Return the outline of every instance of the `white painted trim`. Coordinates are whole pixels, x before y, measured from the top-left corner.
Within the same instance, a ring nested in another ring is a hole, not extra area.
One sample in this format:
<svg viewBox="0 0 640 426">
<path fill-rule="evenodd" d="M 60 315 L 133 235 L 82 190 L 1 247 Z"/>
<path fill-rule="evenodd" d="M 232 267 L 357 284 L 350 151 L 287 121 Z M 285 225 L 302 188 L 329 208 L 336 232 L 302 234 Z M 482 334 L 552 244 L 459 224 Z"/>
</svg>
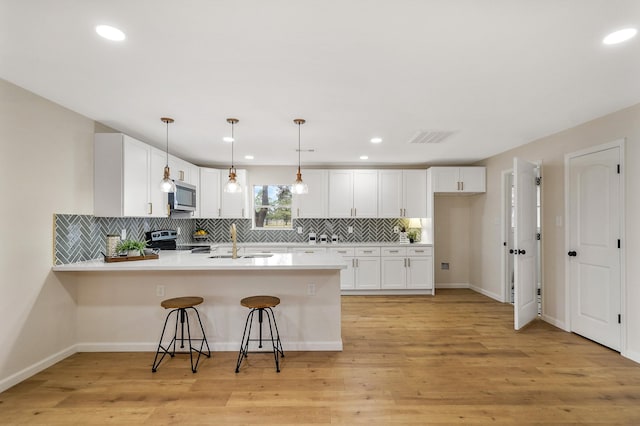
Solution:
<svg viewBox="0 0 640 426">
<path fill-rule="evenodd" d="M 631 351 L 627 350 L 627 351 L 621 353 L 622 356 L 631 360 L 637 363 L 640 363 L 640 354 L 639 352 Z"/>
<path fill-rule="evenodd" d="M 619 148 L 621 169 L 620 178 L 620 235 L 622 241 L 620 257 L 621 303 L 620 307 L 623 320 L 621 326 L 621 338 L 620 345 L 622 354 L 626 353 L 626 340 L 627 328 L 625 320 L 627 309 L 626 265 L 625 261 L 626 255 L 625 245 L 626 247 L 625 217 L 624 213 L 626 204 L 625 185 L 625 174 L 626 170 L 625 155 L 625 149 L 626 138 L 621 138 L 611 142 L 591 147 L 564 155 L 564 194 L 565 210 L 564 214 L 565 238 L 565 253 L 570 250 L 569 243 L 569 234 L 568 217 L 569 219 L 570 180 L 569 161 L 574 158 L 614 148 Z M 565 331 L 571 331 L 571 294 L 569 260 L 565 255 Z"/>
<path fill-rule="evenodd" d="M 341 296 L 347 296 L 370 295 L 433 295 L 433 289 L 394 289 L 366 290 L 359 290 L 351 289 L 353 290 L 342 289 L 341 292 Z"/>
<path fill-rule="evenodd" d="M 20 371 L 0 381 L 0 393 L 40 372 L 46 369 L 68 357 L 78 352 L 75 344 L 67 348 L 23 369 Z"/>
<path fill-rule="evenodd" d="M 558 319 L 550 316 L 544 314 L 544 313 L 541 315 L 541 319 L 546 322 L 567 332 L 565 323 Z"/>
<path fill-rule="evenodd" d="M 501 297 L 500 294 L 494 293 L 495 292 L 490 292 L 485 289 L 478 287 L 474 285 L 469 285 L 469 288 L 474 291 L 481 294 L 491 298 L 497 301 L 502 303 Z"/>
<path fill-rule="evenodd" d="M 470 284 L 466 283 L 437 283 L 435 287 L 437 288 L 435 289 L 460 289 L 464 288 L 465 289 L 470 288 Z"/>
<path fill-rule="evenodd" d="M 82 343 L 77 345 L 77 352 L 149 352 L 152 357 L 157 348 L 158 342 L 132 342 L 126 343 L 113 342 L 109 343 Z M 287 341 L 282 341 L 284 351 L 343 351 L 343 345 L 342 341 L 313 341 L 309 342 Z M 240 347 L 240 341 L 224 342 L 214 342 L 212 338 L 208 338 L 209 345 L 212 352 L 237 352 Z M 180 353 L 186 351 L 176 350 Z M 269 347 L 270 343 L 266 346 Z"/>
</svg>

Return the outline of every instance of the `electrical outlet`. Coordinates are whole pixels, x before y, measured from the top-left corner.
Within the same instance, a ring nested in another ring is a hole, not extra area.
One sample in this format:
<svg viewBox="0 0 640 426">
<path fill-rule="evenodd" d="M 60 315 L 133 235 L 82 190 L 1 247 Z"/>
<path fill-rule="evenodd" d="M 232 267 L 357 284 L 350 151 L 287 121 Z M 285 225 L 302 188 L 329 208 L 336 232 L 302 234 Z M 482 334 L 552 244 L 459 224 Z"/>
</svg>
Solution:
<svg viewBox="0 0 640 426">
<path fill-rule="evenodd" d="M 302 234 L 303 230 L 304 229 L 300 226 L 297 227 L 297 232 L 298 234 Z"/>
<path fill-rule="evenodd" d="M 399 226 L 394 226 L 393 229 L 393 233 L 398 234 L 399 232 Z"/>
<path fill-rule="evenodd" d="M 181 228 L 179 227 L 177 227 L 176 230 L 177 235 L 181 235 Z"/>
<path fill-rule="evenodd" d="M 121 232 L 121 240 L 126 240 L 127 235 L 127 231 L 126 229 L 122 229 Z"/>
<path fill-rule="evenodd" d="M 353 230 L 353 226 L 349 226 L 348 228 L 348 232 L 349 234 L 353 233 L 354 229 Z"/>
<path fill-rule="evenodd" d="M 316 288 L 314 283 L 309 283 L 308 286 L 308 295 L 313 296 L 316 294 Z"/>
<path fill-rule="evenodd" d="M 157 285 L 156 288 L 156 296 L 161 297 L 163 297 L 165 294 L 165 286 L 163 285 Z"/>
</svg>

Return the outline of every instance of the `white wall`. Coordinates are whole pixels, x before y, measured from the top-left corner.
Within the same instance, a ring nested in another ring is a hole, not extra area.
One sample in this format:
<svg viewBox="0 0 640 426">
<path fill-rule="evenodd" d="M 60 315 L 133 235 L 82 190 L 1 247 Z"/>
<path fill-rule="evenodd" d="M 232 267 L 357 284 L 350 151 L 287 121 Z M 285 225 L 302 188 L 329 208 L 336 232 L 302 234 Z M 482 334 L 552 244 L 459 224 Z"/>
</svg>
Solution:
<svg viewBox="0 0 640 426">
<path fill-rule="evenodd" d="M 93 144 L 94 122 L 7 82 L 0 79 L 0 174 L 3 190 L 3 203 L 0 224 L 0 311 L 2 315 L 0 328 L 0 392 L 70 353 L 76 340 L 76 306 L 73 286 L 62 284 L 50 270 L 53 260 L 53 213 L 91 214 L 93 206 Z"/>
<path fill-rule="evenodd" d="M 501 187 L 501 171 L 511 168 L 515 156 L 530 160 L 542 160 L 542 201 L 543 299 L 543 314 L 546 320 L 560 327 L 565 327 L 565 270 L 566 254 L 564 221 L 564 155 L 582 149 L 626 138 L 626 165 L 624 169 L 626 192 L 626 233 L 623 237 L 626 257 L 626 305 L 627 348 L 622 353 L 640 363 L 640 262 L 636 262 L 640 255 L 640 225 L 637 219 L 640 215 L 640 193 L 636 190 L 640 182 L 640 168 L 635 166 L 640 162 L 640 104 L 558 133 L 490 158 L 482 163 L 487 166 L 487 193 L 473 198 L 471 206 L 472 255 L 470 273 L 477 286 L 487 293 L 501 295 L 501 261 L 502 245 L 500 229 Z M 560 217 L 562 225 L 556 226 L 556 217 Z"/>
</svg>

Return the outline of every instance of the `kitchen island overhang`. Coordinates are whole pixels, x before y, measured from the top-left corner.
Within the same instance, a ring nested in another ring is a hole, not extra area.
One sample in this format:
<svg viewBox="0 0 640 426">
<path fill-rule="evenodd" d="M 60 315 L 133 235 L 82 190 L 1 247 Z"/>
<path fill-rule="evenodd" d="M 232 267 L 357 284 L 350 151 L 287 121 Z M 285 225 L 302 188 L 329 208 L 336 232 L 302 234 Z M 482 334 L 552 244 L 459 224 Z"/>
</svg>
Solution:
<svg viewBox="0 0 640 426">
<path fill-rule="evenodd" d="M 238 351 L 247 310 L 239 304 L 243 297 L 266 294 L 279 297 L 282 303 L 274 309 L 285 351 L 342 351 L 340 292 L 340 270 L 347 266 L 340 256 L 296 253 L 273 254 L 273 256 L 235 259 L 211 258 L 209 253 L 160 252 L 160 259 L 129 262 L 108 263 L 96 260 L 52 267 L 62 282 L 73 286 L 77 303 L 77 351 L 155 351 L 166 311 L 160 307 L 160 302 L 167 298 L 183 296 L 202 296 L 205 301 L 199 308 L 211 349 L 215 351 Z"/>
</svg>

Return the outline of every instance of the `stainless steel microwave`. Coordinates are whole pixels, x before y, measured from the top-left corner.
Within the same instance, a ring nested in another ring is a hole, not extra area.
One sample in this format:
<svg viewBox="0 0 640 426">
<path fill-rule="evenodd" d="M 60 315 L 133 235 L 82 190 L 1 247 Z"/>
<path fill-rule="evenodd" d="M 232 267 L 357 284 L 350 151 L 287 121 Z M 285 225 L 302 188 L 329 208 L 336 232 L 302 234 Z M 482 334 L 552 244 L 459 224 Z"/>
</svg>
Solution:
<svg viewBox="0 0 640 426">
<path fill-rule="evenodd" d="M 196 186 L 180 181 L 174 181 L 176 188 L 175 193 L 168 193 L 168 201 L 171 211 L 182 212 L 192 212 L 196 210 Z"/>
</svg>

